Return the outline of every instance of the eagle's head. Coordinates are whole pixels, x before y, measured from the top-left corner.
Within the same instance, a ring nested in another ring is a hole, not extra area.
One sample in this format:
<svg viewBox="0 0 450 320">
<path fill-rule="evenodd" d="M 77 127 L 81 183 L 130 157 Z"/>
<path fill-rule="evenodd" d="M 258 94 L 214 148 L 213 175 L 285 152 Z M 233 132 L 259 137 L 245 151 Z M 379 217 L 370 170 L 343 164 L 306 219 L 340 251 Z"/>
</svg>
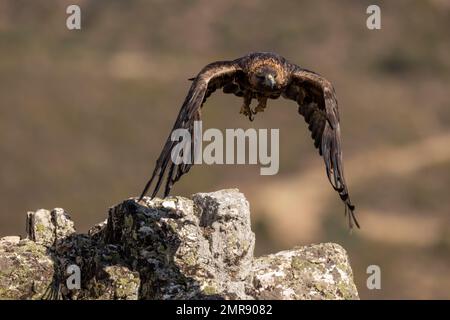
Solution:
<svg viewBox="0 0 450 320">
<path fill-rule="evenodd" d="M 277 92 L 281 91 L 287 82 L 288 76 L 287 70 L 281 57 L 266 54 L 260 56 L 251 63 L 248 69 L 248 76 L 251 86 L 257 91 L 268 93 Z"/>
<path fill-rule="evenodd" d="M 250 82 L 252 86 L 256 89 L 264 91 L 269 91 L 276 90 L 278 84 L 277 80 L 278 76 L 276 69 L 269 65 L 262 65 L 254 70 L 250 75 Z"/>
</svg>

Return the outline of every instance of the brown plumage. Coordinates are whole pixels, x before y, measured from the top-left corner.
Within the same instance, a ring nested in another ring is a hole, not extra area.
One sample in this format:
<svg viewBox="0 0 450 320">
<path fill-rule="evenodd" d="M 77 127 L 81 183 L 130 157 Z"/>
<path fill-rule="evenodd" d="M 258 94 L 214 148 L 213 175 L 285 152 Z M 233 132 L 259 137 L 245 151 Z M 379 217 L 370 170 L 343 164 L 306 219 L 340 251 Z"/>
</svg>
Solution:
<svg viewBox="0 0 450 320">
<path fill-rule="evenodd" d="M 315 145 L 325 162 L 326 173 L 331 184 L 345 204 L 345 213 L 348 214 L 350 228 L 354 223 L 359 226 L 354 214 L 355 207 L 350 200 L 344 176 L 342 156 L 338 106 L 335 92 L 331 83 L 319 75 L 289 62 L 277 54 L 256 52 L 232 61 L 221 61 L 212 63 L 203 68 L 196 77 L 191 79 L 193 82 L 173 127 L 172 131 L 179 128 L 189 129 L 192 137 L 194 121 L 201 119 L 201 108 L 208 97 L 218 89 L 222 89 L 224 93 L 231 93 L 239 97 L 243 97 L 243 104 L 240 112 L 253 121 L 255 113 L 264 111 L 268 99 L 276 99 L 282 97 L 298 102 L 298 111 L 306 121 Z M 171 152 L 176 143 L 169 135 L 151 177 L 140 196 L 141 201 L 156 178 L 156 184 L 151 197 L 155 197 L 163 182 L 164 176 L 167 171 L 164 196 L 168 195 L 173 185 L 191 168 L 192 164 L 173 164 L 171 157 Z M 259 103 L 253 111 L 250 107 L 252 99 L 256 99 Z"/>
</svg>

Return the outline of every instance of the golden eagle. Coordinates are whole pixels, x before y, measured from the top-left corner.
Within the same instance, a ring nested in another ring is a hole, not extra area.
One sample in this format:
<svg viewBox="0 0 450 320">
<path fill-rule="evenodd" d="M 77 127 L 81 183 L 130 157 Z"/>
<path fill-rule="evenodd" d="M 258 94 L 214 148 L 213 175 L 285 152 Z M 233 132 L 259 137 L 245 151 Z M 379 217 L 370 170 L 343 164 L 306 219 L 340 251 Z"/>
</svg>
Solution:
<svg viewBox="0 0 450 320">
<path fill-rule="evenodd" d="M 195 78 L 189 79 L 193 81 L 172 130 L 179 129 L 187 129 L 193 135 L 194 121 L 200 120 L 202 107 L 207 98 L 217 89 L 221 89 L 225 93 L 231 93 L 244 99 L 240 112 L 253 121 L 255 114 L 264 111 L 268 99 L 276 99 L 282 96 L 298 103 L 298 111 L 306 121 L 315 145 L 325 162 L 326 173 L 331 184 L 345 204 L 345 213 L 348 214 L 350 229 L 355 224 L 359 226 L 354 214 L 355 207 L 350 200 L 344 176 L 342 156 L 338 107 L 335 91 L 330 82 L 316 73 L 302 68 L 289 62 L 278 54 L 262 52 L 255 52 L 232 61 L 220 61 L 209 64 L 201 70 Z M 154 198 L 161 186 L 166 170 L 167 173 L 164 196 L 168 195 L 172 187 L 192 166 L 193 161 L 189 163 L 176 164 L 172 162 L 171 153 L 176 143 L 169 136 L 157 161 L 151 178 L 146 185 L 139 199 L 141 201 L 156 178 L 156 184 L 151 197 Z M 252 99 L 256 99 L 258 103 L 254 110 L 250 107 Z"/>
</svg>

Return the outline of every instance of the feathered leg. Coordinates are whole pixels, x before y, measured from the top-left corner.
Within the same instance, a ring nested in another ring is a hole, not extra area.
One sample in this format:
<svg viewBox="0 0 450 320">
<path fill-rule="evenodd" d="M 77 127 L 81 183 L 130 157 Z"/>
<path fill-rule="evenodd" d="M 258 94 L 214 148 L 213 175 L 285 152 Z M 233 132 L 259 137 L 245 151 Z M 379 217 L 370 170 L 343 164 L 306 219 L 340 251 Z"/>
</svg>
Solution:
<svg viewBox="0 0 450 320">
<path fill-rule="evenodd" d="M 267 105 L 267 97 L 259 97 L 258 100 L 258 104 L 256 108 L 254 109 L 253 114 L 257 114 L 259 112 L 263 112 Z"/>
<path fill-rule="evenodd" d="M 250 107 L 251 102 L 252 98 L 252 94 L 250 92 L 246 92 L 244 95 L 243 104 L 241 108 L 240 113 L 243 114 L 248 117 L 250 121 L 252 121 L 254 120 L 253 113 Z"/>
</svg>

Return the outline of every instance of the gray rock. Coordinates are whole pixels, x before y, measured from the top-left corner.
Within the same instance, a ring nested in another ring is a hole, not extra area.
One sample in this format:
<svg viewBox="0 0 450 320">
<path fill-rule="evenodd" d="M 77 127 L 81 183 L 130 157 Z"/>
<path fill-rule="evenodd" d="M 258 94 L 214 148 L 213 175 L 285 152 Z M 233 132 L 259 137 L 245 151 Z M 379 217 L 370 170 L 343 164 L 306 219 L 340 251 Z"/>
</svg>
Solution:
<svg viewBox="0 0 450 320">
<path fill-rule="evenodd" d="M 28 212 L 27 214 L 26 231 L 29 239 L 37 243 L 48 247 L 52 246 L 57 239 L 61 239 L 75 233 L 74 224 L 70 217 L 70 215 L 61 208 L 56 208 L 51 211 L 43 209 L 40 209 L 34 212 Z"/>
<path fill-rule="evenodd" d="M 52 259 L 49 255 L 46 247 L 27 239 L 17 241 L 17 238 L 11 239 L 12 237 L 0 238 L 0 299 L 38 299 L 43 296 L 52 282 L 54 274 L 54 263 Z"/>
<path fill-rule="evenodd" d="M 91 228 L 87 234 L 77 234 L 69 215 L 63 209 L 41 210 L 27 214 L 27 229 L 28 239 L 21 240 L 17 237 L 7 237 L 0 239 L 0 299 L 35 299 L 39 298 L 62 299 L 358 299 L 358 294 L 353 281 L 352 272 L 345 250 L 338 245 L 330 243 L 307 246 L 257 258 L 253 256 L 255 236 L 251 229 L 249 205 L 243 194 L 234 188 L 210 193 L 195 194 L 191 199 L 176 197 L 151 200 L 145 197 L 140 204 L 133 198 L 111 208 L 107 220 Z M 65 282 L 72 275 L 67 272 L 70 265 L 78 266 L 82 275 L 80 289 L 74 289 Z"/>
<path fill-rule="evenodd" d="M 255 259 L 253 267 L 254 276 L 253 280 L 254 286 L 254 296 L 258 299 L 280 299 L 284 300 L 325 299 L 358 299 L 358 295 L 356 287 L 353 281 L 352 271 L 345 250 L 339 245 L 332 243 L 326 243 L 307 246 L 292 250 L 284 251 Z"/>
</svg>

